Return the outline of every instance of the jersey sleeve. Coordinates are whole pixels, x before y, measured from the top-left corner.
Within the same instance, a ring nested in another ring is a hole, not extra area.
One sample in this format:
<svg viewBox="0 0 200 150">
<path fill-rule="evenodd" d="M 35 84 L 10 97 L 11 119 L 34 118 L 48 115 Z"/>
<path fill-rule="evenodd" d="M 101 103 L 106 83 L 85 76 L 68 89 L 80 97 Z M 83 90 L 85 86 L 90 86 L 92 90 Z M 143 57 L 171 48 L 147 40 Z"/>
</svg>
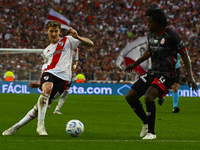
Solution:
<svg viewBox="0 0 200 150">
<path fill-rule="evenodd" d="M 173 43 L 172 41 L 173 45 L 172 43 L 174 49 L 179 53 L 180 53 L 185 50 L 186 50 L 186 47 L 179 35 L 176 33 L 174 33 L 173 37 L 172 35 L 173 39 L 172 37 Z"/>
<path fill-rule="evenodd" d="M 81 43 L 81 41 L 72 37 L 73 36 L 67 36 L 68 40 L 69 39 L 71 46 L 72 50 L 75 50 Z"/>
<path fill-rule="evenodd" d="M 74 53 L 73 60 L 75 61 L 79 60 L 78 52 L 78 48 L 74 50 L 75 54 Z"/>
</svg>

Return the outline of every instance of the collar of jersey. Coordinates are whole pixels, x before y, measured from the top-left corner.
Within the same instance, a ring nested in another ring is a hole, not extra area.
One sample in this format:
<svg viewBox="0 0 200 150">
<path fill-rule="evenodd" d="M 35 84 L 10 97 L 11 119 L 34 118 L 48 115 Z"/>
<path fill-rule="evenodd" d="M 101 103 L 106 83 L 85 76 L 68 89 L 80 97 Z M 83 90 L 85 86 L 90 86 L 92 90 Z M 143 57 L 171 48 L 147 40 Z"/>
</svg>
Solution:
<svg viewBox="0 0 200 150">
<path fill-rule="evenodd" d="M 165 28 L 166 29 L 162 32 L 158 34 L 155 33 L 157 36 L 163 34 L 168 28 L 169 27 Z"/>
<path fill-rule="evenodd" d="M 60 39 L 58 40 L 59 41 L 54 44 L 49 43 L 51 44 L 49 45 L 54 45 L 58 43 L 62 38 L 60 36 Z"/>
</svg>

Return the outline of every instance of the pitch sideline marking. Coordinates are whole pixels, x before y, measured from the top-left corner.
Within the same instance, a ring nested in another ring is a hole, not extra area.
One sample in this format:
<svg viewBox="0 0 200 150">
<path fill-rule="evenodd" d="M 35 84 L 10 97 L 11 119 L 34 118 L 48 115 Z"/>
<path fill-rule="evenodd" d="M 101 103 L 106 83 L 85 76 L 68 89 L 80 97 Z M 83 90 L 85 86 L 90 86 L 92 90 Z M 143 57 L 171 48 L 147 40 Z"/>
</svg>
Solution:
<svg viewBox="0 0 200 150">
<path fill-rule="evenodd" d="M 39 140 L 41 139 L 37 140 L 14 140 L 0 139 L 0 141 L 8 141 L 23 142 L 151 142 L 155 143 L 160 142 L 165 143 L 169 143 L 173 142 L 178 143 L 200 143 L 200 141 L 194 140 Z"/>
</svg>

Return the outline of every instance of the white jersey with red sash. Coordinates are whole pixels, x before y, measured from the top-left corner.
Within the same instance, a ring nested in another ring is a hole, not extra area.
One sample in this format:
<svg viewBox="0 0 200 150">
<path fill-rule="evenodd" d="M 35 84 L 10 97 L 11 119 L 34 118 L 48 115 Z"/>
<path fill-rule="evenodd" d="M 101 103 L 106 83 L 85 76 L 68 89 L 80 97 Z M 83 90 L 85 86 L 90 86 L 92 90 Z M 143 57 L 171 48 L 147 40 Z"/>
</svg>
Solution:
<svg viewBox="0 0 200 150">
<path fill-rule="evenodd" d="M 81 43 L 82 42 L 77 39 L 76 39 L 71 36 L 66 36 L 62 38 L 55 44 L 51 44 L 47 47 L 44 49 L 43 54 L 45 61 L 45 65 L 43 65 L 44 72 L 48 72 L 62 79 L 67 81 L 71 81 L 72 73 L 71 69 L 72 65 L 72 62 L 73 52 Z"/>
</svg>

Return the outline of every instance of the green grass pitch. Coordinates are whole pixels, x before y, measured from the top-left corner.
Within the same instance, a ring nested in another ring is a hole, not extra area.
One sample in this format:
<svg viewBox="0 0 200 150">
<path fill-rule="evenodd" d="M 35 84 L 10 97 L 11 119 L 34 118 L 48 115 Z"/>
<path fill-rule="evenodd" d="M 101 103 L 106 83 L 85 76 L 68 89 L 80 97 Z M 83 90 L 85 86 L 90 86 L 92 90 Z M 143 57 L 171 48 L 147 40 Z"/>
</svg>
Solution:
<svg viewBox="0 0 200 150">
<path fill-rule="evenodd" d="M 78 95 L 69 95 L 64 105 L 61 109 L 62 115 L 54 115 L 53 113 L 55 106 L 56 108 L 57 100 L 52 103 L 51 109 L 47 110 L 45 121 L 46 125 L 46 129 L 48 133 L 48 137 L 39 137 L 36 131 L 37 118 L 20 129 L 15 135 L 9 136 L 0 136 L 0 150 L 79 150 L 131 150 L 129 149 L 136 150 L 148 149 L 157 150 L 177 150 L 181 149 L 196 150 L 200 149 L 200 130 L 199 123 L 200 125 L 199 109 L 200 99 L 198 98 L 180 97 L 179 104 L 180 112 L 176 114 L 172 113 L 172 97 L 166 97 L 166 100 L 161 107 L 156 103 L 157 112 L 156 115 L 156 128 L 157 140 L 142 140 L 139 136 L 142 122 L 140 120 L 135 114 L 128 104 L 123 96 Z M 0 94 L 0 109 L 1 113 L 0 126 L 0 132 L 2 132 L 20 120 L 34 105 L 36 103 L 39 96 L 38 94 L 20 95 L 22 94 Z M 65 130 L 66 123 L 72 119 L 78 119 L 83 122 L 85 129 L 83 133 L 80 137 L 70 137 Z M 142 98 L 141 100 L 144 106 L 144 101 Z"/>
</svg>

